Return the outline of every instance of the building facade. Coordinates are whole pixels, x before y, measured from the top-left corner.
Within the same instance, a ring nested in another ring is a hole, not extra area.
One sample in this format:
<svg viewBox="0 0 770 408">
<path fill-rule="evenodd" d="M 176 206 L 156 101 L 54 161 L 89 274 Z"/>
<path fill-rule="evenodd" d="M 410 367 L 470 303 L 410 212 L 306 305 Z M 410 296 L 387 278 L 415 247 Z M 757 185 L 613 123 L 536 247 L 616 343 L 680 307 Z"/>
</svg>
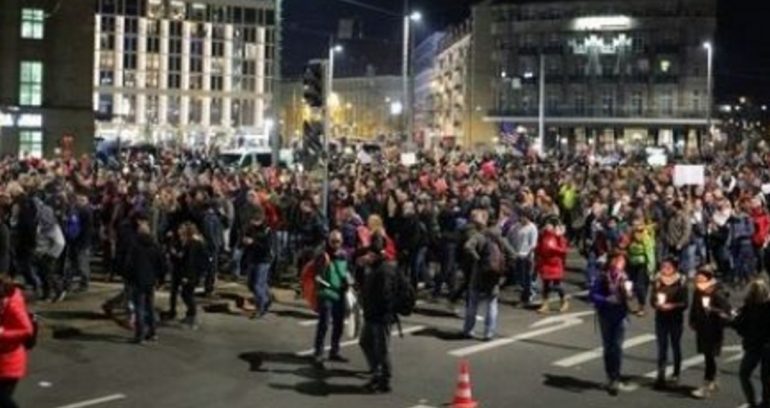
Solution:
<svg viewBox="0 0 770 408">
<path fill-rule="evenodd" d="M 466 21 L 460 25 L 450 28 L 439 42 L 435 65 L 435 80 L 436 84 L 433 88 L 433 102 L 434 106 L 433 125 L 434 136 L 441 140 L 452 139 L 461 144 L 465 140 L 469 118 L 469 96 L 472 90 L 469 78 L 471 58 L 471 41 L 472 35 L 470 21 Z"/>
<path fill-rule="evenodd" d="M 74 44 L 91 44 L 94 36 L 93 2 L 88 0 L 68 0 L 65 7 L 60 2 L 45 0 L 0 0 L 0 107 L 0 154 L 18 156 L 49 156 L 59 151 L 65 154 L 87 153 L 93 151 L 94 117 L 92 106 L 92 81 L 93 53 L 90 47 L 78 47 Z"/>
<path fill-rule="evenodd" d="M 444 36 L 444 32 L 438 32 L 431 35 L 421 42 L 414 50 L 413 75 L 414 96 L 413 101 L 414 130 L 418 138 L 428 145 L 437 134 L 434 120 L 435 107 L 434 102 L 434 89 L 438 86 L 436 61 L 441 40 Z"/>
<path fill-rule="evenodd" d="M 98 0 L 95 27 L 95 62 L 91 76 L 94 87 L 93 102 L 98 117 L 97 134 L 107 139 L 119 138 L 128 140 L 154 142 L 173 140 L 188 144 L 227 144 L 236 139 L 253 138 L 266 144 L 272 122 L 273 97 L 279 64 L 278 40 L 281 0 Z"/>
<path fill-rule="evenodd" d="M 333 93 L 327 102 L 331 112 L 331 136 L 335 138 L 370 139 L 397 134 L 400 126 L 403 109 L 399 109 L 402 95 L 402 76 L 367 76 L 344 78 L 335 78 L 333 82 Z M 309 119 L 310 111 L 306 106 L 303 97 L 302 81 L 283 81 L 282 86 L 282 99 L 283 103 L 281 116 L 283 141 L 286 145 L 292 140 L 301 139 L 303 121 Z"/>
<path fill-rule="evenodd" d="M 542 60 L 545 82 L 545 148 L 593 146 L 610 148 L 654 144 L 678 148 L 695 144 L 698 134 L 706 134 L 708 110 L 712 104 L 708 92 L 708 54 L 704 47 L 705 42 L 713 43 L 716 26 L 716 0 L 635 0 L 619 1 L 600 0 L 596 1 L 527 2 L 515 1 L 487 1 L 476 8 L 491 10 L 492 21 L 486 29 L 493 47 L 489 55 L 492 104 L 485 119 L 499 129 L 523 126 L 537 134 L 539 106 L 539 83 Z"/>
</svg>

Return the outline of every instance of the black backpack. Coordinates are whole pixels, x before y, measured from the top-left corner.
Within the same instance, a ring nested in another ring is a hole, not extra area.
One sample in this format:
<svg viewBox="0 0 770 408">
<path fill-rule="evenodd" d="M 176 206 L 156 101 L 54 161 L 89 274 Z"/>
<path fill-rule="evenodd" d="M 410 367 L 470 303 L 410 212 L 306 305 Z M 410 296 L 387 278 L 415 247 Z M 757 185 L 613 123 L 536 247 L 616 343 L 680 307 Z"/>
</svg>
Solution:
<svg viewBox="0 0 770 408">
<path fill-rule="evenodd" d="M 397 315 L 404 316 L 410 316 L 414 311 L 416 304 L 416 291 L 407 278 L 406 275 L 398 271 L 393 271 L 395 280 L 393 287 L 394 293 L 394 311 Z"/>
</svg>

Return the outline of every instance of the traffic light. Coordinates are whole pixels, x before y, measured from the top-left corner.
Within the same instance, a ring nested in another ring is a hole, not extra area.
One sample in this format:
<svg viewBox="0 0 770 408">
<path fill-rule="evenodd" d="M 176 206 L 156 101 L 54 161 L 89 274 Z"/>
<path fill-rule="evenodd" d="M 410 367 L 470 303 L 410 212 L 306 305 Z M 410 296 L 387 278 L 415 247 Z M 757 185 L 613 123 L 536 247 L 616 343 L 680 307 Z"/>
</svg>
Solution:
<svg viewBox="0 0 770 408">
<path fill-rule="evenodd" d="M 303 78 L 304 99 L 311 108 L 323 108 L 325 99 L 324 94 L 324 82 L 323 67 L 321 63 L 312 63 L 306 66 Z"/>
<path fill-rule="evenodd" d="M 312 168 L 322 156 L 323 150 L 323 137 L 324 129 L 323 122 L 317 121 L 305 121 L 303 124 L 303 148 L 304 164 L 306 168 Z"/>
</svg>

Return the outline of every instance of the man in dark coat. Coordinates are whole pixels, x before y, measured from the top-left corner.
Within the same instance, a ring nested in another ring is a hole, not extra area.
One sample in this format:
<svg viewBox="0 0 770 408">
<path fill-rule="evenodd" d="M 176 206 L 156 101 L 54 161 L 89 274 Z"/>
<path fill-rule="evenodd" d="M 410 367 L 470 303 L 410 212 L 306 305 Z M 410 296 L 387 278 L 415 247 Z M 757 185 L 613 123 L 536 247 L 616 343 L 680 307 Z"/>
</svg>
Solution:
<svg viewBox="0 0 770 408">
<path fill-rule="evenodd" d="M 135 333 L 134 342 L 140 344 L 148 340 L 156 340 L 155 328 L 156 324 L 154 313 L 154 288 L 160 277 L 164 274 L 165 260 L 162 250 L 152 237 L 149 219 L 140 215 L 136 220 L 137 228 L 137 235 L 131 246 L 127 251 L 124 270 L 126 279 L 131 288 L 131 293 L 133 301 L 135 314 Z"/>
</svg>

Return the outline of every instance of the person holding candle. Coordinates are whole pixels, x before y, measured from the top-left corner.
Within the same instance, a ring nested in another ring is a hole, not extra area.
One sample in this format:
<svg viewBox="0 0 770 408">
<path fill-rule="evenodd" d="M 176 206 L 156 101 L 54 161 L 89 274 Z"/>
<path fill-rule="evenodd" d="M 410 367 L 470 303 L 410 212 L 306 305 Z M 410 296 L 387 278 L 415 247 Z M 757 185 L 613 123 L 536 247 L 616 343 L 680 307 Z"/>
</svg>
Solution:
<svg viewBox="0 0 770 408">
<path fill-rule="evenodd" d="M 697 271 L 695 278 L 695 287 L 689 319 L 690 327 L 695 331 L 697 348 L 698 352 L 703 354 L 705 362 L 704 384 L 692 392 L 692 396 L 699 399 L 708 398 L 718 387 L 716 381 L 717 368 L 716 359 L 721 353 L 724 337 L 724 329 L 731 316 L 731 307 L 726 294 L 721 284 L 716 281 L 712 267 L 704 266 Z"/>
<path fill-rule="evenodd" d="M 594 281 L 590 293 L 590 298 L 596 309 L 601 335 L 605 370 L 609 382 L 607 388 L 608 393 L 612 396 L 617 396 L 621 386 L 622 345 L 624 340 L 626 324 L 628 313 L 628 299 L 633 296 L 633 282 L 629 281 L 625 272 L 626 264 L 624 256 L 617 256 L 609 262 L 607 270 L 602 272 Z"/>
<path fill-rule="evenodd" d="M 677 271 L 675 260 L 666 258 L 661 264 L 660 270 L 653 284 L 653 289 L 651 293 L 650 303 L 655 311 L 655 331 L 658 353 L 658 372 L 655 389 L 663 389 L 666 385 L 666 368 L 668 361 L 668 355 L 669 343 L 673 356 L 673 370 L 671 382 L 677 384 L 681 372 L 682 358 L 681 345 L 684 323 L 684 313 L 688 306 L 688 291 L 686 278 Z"/>
</svg>

